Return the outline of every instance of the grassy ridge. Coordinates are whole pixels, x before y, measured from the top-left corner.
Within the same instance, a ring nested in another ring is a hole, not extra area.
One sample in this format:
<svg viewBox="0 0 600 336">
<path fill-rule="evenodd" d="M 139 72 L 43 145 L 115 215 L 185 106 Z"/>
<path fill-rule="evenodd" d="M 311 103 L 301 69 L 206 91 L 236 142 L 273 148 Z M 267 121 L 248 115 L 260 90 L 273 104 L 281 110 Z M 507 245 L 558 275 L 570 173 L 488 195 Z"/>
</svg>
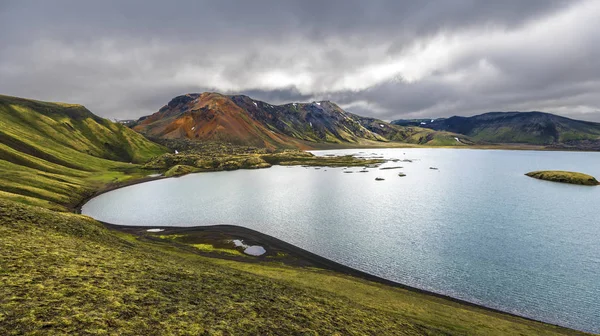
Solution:
<svg viewBox="0 0 600 336">
<path fill-rule="evenodd" d="M 595 142 L 600 141 L 600 123 L 589 122 L 571 119 L 556 115 L 540 112 L 492 112 L 470 117 L 462 117 L 456 116 L 443 119 L 438 119 L 432 122 L 428 122 L 423 126 L 436 130 L 453 132 L 466 135 L 475 140 L 492 143 L 517 143 L 538 145 L 565 144 L 570 143 L 574 146 L 583 145 L 586 149 L 586 142 Z"/>
<path fill-rule="evenodd" d="M 161 146 L 149 141 L 139 134 L 121 125 L 96 116 L 80 105 L 57 103 L 50 103 L 0 95 L 0 189 L 5 197 L 30 203 L 55 208 L 74 205 L 86 195 L 106 183 L 130 178 L 137 166 L 131 163 L 142 163 L 157 155 L 164 153 L 166 149 Z"/>
<path fill-rule="evenodd" d="M 0 95 L 0 138 L 2 143 L 18 150 L 70 168 L 78 168 L 86 170 L 99 164 L 104 166 L 95 160 L 91 162 L 80 162 L 76 158 L 90 160 L 83 155 L 118 161 L 139 163 L 163 152 L 163 148 L 147 140 L 142 136 L 124 126 L 96 116 L 81 105 L 42 102 Z"/>
</svg>

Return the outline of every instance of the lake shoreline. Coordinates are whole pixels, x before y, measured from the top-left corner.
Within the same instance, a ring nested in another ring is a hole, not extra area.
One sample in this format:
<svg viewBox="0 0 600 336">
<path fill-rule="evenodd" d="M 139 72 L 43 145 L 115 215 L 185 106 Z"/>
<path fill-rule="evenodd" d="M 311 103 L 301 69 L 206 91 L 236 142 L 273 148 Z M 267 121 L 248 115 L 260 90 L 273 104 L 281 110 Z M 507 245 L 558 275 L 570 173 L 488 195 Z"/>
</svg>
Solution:
<svg viewBox="0 0 600 336">
<path fill-rule="evenodd" d="M 262 245 L 284 251 L 302 260 L 307 264 L 301 265 L 290 265 L 294 267 L 315 267 L 341 274 L 354 277 L 373 282 L 448 301 L 454 303 L 482 310 L 486 312 L 518 318 L 537 323 L 541 323 L 569 330 L 583 331 L 543 321 L 475 303 L 438 293 L 410 286 L 368 273 L 342 264 L 321 256 L 279 239 L 261 232 L 241 226 L 235 225 L 221 224 L 201 226 L 135 226 L 114 224 L 97 220 L 108 229 L 140 236 L 149 235 L 148 229 L 161 229 L 160 234 L 188 234 L 209 231 L 216 232 L 243 240 L 250 240 Z M 253 257 L 243 260 L 234 258 L 235 261 L 256 263 L 277 261 L 261 257 Z M 214 254 L 210 255 L 202 254 L 210 257 L 220 259 L 229 259 Z"/>
<path fill-rule="evenodd" d="M 493 145 L 489 147 L 485 145 L 463 146 L 426 146 L 410 144 L 398 143 L 406 146 L 365 146 L 336 146 L 336 144 L 330 144 L 331 146 L 327 146 L 305 150 L 305 152 L 309 152 L 346 149 L 344 150 L 380 149 L 433 149 L 438 148 L 442 149 L 477 150 L 494 150 L 539 151 L 544 152 L 548 151 L 567 152 L 598 152 L 593 150 L 562 149 L 548 148 L 543 146 L 529 145 L 514 145 Z M 118 189 L 138 184 L 173 177 L 168 177 L 161 174 L 160 176 L 150 176 L 117 183 L 114 184 L 110 183 L 94 191 L 87 196 L 83 198 L 77 203 L 67 206 L 68 210 L 77 214 L 81 214 L 81 210 L 82 206 L 92 199 L 105 193 Z M 201 171 L 190 173 L 191 174 L 215 172 L 220 170 L 213 171 Z M 269 167 L 259 169 L 268 169 Z M 181 176 L 172 176 L 176 178 Z M 236 170 L 245 168 L 233 169 Z"/>
<path fill-rule="evenodd" d="M 556 324 L 542 321 L 516 314 L 474 303 L 442 294 L 421 289 L 373 275 L 320 256 L 279 239 L 245 227 L 233 225 L 217 225 L 186 227 L 160 226 L 133 226 L 121 225 L 98 221 L 111 230 L 126 232 L 140 235 L 147 229 L 156 228 L 165 229 L 164 233 L 174 234 L 179 233 L 187 233 L 211 230 L 243 239 L 257 240 L 258 245 L 275 246 L 304 260 L 312 266 L 393 287 L 398 288 L 425 295 L 446 300 L 450 302 L 480 309 L 492 313 L 515 317 L 534 322 L 542 323 L 570 330 L 577 330 Z M 134 185 L 169 178 L 164 176 L 149 176 L 106 186 L 99 189 L 78 203 L 73 211 L 80 214 L 83 206 L 92 199 L 107 192 Z M 269 259 L 250 257 L 248 262 L 269 262 Z M 214 254 L 209 257 L 221 258 Z M 484 148 L 465 148 L 482 150 Z M 349 148 L 353 150 L 362 148 Z M 495 148 L 503 150 L 505 148 Z"/>
<path fill-rule="evenodd" d="M 143 183 L 169 178 L 162 175 L 158 176 L 149 176 L 137 179 L 134 179 L 122 182 L 114 183 L 110 183 L 92 192 L 88 195 L 83 198 L 73 205 L 68 207 L 69 211 L 78 214 L 82 214 L 81 210 L 84 205 L 92 199 L 103 194 L 119 189 Z"/>
</svg>

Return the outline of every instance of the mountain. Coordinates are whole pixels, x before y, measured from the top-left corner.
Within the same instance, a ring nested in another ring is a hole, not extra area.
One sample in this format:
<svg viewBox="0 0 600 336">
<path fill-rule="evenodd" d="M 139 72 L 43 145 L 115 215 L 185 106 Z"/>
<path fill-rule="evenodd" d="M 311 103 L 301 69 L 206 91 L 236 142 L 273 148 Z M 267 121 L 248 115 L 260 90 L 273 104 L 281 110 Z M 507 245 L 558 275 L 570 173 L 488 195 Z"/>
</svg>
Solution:
<svg viewBox="0 0 600 336">
<path fill-rule="evenodd" d="M 31 197 L 55 204 L 64 204 L 73 202 L 87 192 L 86 188 L 79 187 L 95 182 L 117 179 L 123 174 L 118 171 L 128 169 L 130 162 L 144 162 L 157 155 L 164 153 L 166 149 L 150 141 L 127 127 L 96 116 L 81 105 L 44 102 L 0 95 L 0 193 L 6 196 L 17 197 Z"/>
<path fill-rule="evenodd" d="M 435 130 L 452 132 L 466 135 L 476 140 L 493 143 L 517 143 L 541 145 L 551 145 L 570 144 L 574 145 L 600 142 L 600 123 L 576 120 L 552 114 L 541 112 L 492 112 L 470 117 L 455 116 L 447 119 L 437 119 L 421 126 Z"/>
<path fill-rule="evenodd" d="M 345 111 L 334 103 L 327 101 L 308 103 L 292 103 L 281 105 L 274 105 L 242 95 L 229 96 L 209 92 L 188 94 L 176 97 L 154 114 L 140 118 L 132 128 L 152 138 L 214 140 L 263 147 L 283 147 L 308 148 L 320 143 L 354 144 L 395 141 L 433 145 L 444 144 L 459 144 L 455 137 L 463 138 L 465 144 L 470 142 L 466 137 L 444 132 L 437 132 L 417 127 L 399 127 L 377 119 L 361 117 Z"/>
</svg>

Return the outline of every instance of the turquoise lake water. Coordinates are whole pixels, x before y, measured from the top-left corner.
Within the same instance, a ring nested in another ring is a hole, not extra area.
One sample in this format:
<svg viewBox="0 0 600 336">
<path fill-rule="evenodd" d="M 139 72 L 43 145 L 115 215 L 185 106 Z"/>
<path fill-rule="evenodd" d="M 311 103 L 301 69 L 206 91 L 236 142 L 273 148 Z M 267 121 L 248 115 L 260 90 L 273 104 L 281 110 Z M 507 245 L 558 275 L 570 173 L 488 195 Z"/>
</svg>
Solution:
<svg viewBox="0 0 600 336">
<path fill-rule="evenodd" d="M 523 175 L 532 170 L 573 170 L 600 177 L 600 153 L 437 149 L 358 149 L 314 152 L 318 155 L 337 155 L 382 156 L 389 159 L 410 159 L 414 162 L 388 162 L 382 166 L 404 166 L 397 170 L 369 169 L 368 173 L 357 173 L 363 168 L 313 168 L 276 166 L 268 169 L 194 174 L 135 185 L 100 195 L 83 206 L 82 213 L 113 224 L 155 226 L 190 226 L 228 224 L 244 226 L 273 236 L 335 261 L 397 282 L 544 321 L 590 332 L 600 332 L 600 187 L 577 186 L 537 180 Z M 397 177 L 403 171 L 407 177 Z"/>
</svg>

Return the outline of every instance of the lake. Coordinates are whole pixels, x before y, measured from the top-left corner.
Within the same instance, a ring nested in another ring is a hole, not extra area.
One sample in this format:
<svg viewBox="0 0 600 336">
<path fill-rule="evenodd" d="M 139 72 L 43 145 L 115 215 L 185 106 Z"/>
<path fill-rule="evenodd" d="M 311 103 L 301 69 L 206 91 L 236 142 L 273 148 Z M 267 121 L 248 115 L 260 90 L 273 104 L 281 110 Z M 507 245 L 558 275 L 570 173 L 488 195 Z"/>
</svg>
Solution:
<svg viewBox="0 0 600 336">
<path fill-rule="evenodd" d="M 382 166 L 404 166 L 400 169 L 380 170 L 376 168 L 360 174 L 361 168 L 316 168 L 275 166 L 268 169 L 193 174 L 130 186 L 98 196 L 83 206 L 82 212 L 97 219 L 115 224 L 153 226 L 194 226 L 220 224 L 240 225 L 268 234 L 345 265 L 397 282 L 528 317 L 585 331 L 600 332 L 600 187 L 579 186 L 542 181 L 523 176 L 533 170 L 573 170 L 600 177 L 600 153 L 447 149 L 357 149 L 313 152 L 318 155 L 356 154 L 360 156 L 414 160 L 410 162 L 388 162 Z"/>
</svg>

